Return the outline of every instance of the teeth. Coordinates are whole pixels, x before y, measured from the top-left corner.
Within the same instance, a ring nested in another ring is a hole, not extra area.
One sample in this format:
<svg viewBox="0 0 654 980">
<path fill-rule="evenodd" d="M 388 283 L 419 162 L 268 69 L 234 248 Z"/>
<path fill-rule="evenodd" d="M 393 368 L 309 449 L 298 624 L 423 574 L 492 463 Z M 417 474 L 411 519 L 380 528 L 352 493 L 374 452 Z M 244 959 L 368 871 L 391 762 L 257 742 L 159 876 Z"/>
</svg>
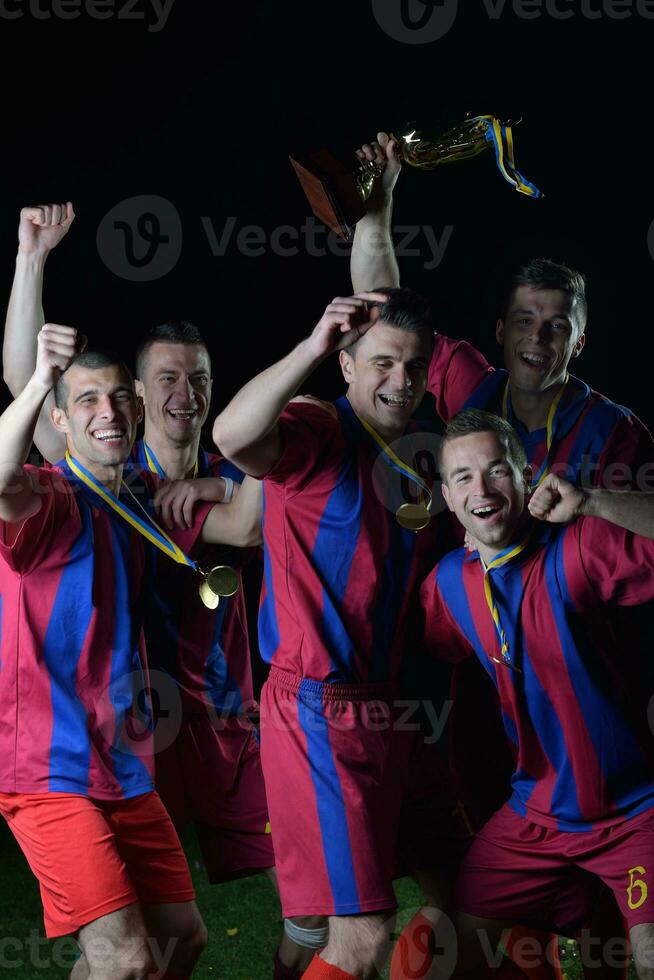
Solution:
<svg viewBox="0 0 654 980">
<path fill-rule="evenodd" d="M 408 398 L 405 396 L 395 396 L 384 394 L 380 394 L 380 398 L 387 404 L 391 404 L 401 406 L 405 406 L 408 402 Z"/>
<path fill-rule="evenodd" d="M 529 353 L 523 353 L 522 355 L 523 359 L 534 365 L 539 366 L 543 365 L 547 362 L 547 358 L 535 354 Z"/>
<path fill-rule="evenodd" d="M 489 505 L 484 507 L 478 508 L 473 510 L 473 514 L 476 516 L 481 516 L 489 514 L 494 512 L 499 509 L 498 507 Z"/>
<path fill-rule="evenodd" d="M 122 430 L 98 430 L 93 434 L 95 438 L 102 441 L 111 439 L 120 438 L 125 434 Z"/>
<path fill-rule="evenodd" d="M 186 418 L 190 418 L 195 414 L 195 410 L 188 411 L 182 410 L 169 410 L 169 415 L 170 413 L 173 417 Z"/>
</svg>

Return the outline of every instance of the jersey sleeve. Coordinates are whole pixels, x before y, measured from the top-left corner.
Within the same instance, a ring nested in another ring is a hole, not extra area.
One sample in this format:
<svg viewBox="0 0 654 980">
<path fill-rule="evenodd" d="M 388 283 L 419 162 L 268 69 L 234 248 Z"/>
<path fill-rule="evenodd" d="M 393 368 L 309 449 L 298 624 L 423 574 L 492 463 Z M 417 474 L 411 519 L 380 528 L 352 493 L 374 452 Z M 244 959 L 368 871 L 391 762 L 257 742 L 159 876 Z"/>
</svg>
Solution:
<svg viewBox="0 0 654 980">
<path fill-rule="evenodd" d="M 567 588 L 577 609 L 592 608 L 600 603 L 611 602 L 626 606 L 641 605 L 654 599 L 654 541 L 628 531 L 600 518 L 587 517 L 579 519 L 565 531 L 564 564 Z"/>
<path fill-rule="evenodd" d="M 275 465 L 265 476 L 265 480 L 275 484 L 283 484 L 287 491 L 295 492 L 301 490 L 317 476 L 324 477 L 332 471 L 341 471 L 344 452 L 344 437 L 341 423 L 337 416 L 319 406 L 305 402 L 289 403 L 278 422 L 283 446 L 282 455 Z"/>
<path fill-rule="evenodd" d="M 474 650 L 459 629 L 442 597 L 437 581 L 438 565 L 425 579 L 420 589 L 420 605 L 424 616 L 423 637 L 424 647 L 434 658 L 452 663 L 466 659 L 474 654 Z"/>
<path fill-rule="evenodd" d="M 435 345 L 428 371 L 427 388 L 435 398 L 437 411 L 441 419 L 446 422 L 460 411 L 470 397 L 494 369 L 477 349 L 466 341 L 456 340 L 437 334 L 435 340 Z"/>
<path fill-rule="evenodd" d="M 81 531 L 81 519 L 74 492 L 68 481 L 53 468 L 40 468 L 28 465 L 24 468 L 30 475 L 34 489 L 40 496 L 40 507 L 38 512 L 20 523 L 0 522 L 0 557 L 11 569 L 20 574 L 27 574 L 41 562 L 46 559 L 48 554 L 53 548 L 55 540 L 63 536 L 72 543 Z M 65 546 L 65 542 L 57 540 L 58 545 Z"/>
<path fill-rule="evenodd" d="M 625 414 L 616 425 L 604 449 L 599 462 L 597 485 L 606 489 L 622 491 L 627 490 L 654 491 L 654 440 L 649 430 L 638 417 L 632 414 Z"/>
</svg>

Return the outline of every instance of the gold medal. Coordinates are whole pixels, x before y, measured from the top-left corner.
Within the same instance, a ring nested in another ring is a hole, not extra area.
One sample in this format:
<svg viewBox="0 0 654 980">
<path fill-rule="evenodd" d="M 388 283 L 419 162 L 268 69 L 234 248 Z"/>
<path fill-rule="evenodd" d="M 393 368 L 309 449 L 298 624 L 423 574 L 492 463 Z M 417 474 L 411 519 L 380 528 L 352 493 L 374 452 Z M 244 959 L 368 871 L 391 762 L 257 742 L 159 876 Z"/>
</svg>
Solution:
<svg viewBox="0 0 654 980">
<path fill-rule="evenodd" d="M 220 597 L 230 597 L 236 594 L 239 589 L 239 576 L 235 569 L 227 565 L 220 565 L 212 568 L 205 579 L 210 589 Z"/>
<path fill-rule="evenodd" d="M 208 584 L 206 578 L 204 577 L 199 586 L 199 594 L 204 606 L 211 610 L 215 610 L 218 606 L 220 601 L 220 596 L 216 593 L 214 593 Z"/>
<path fill-rule="evenodd" d="M 431 520 L 431 516 L 426 505 L 422 504 L 416 504 L 404 503 L 396 510 L 396 518 L 399 524 L 406 529 L 417 532 L 425 528 Z"/>
</svg>

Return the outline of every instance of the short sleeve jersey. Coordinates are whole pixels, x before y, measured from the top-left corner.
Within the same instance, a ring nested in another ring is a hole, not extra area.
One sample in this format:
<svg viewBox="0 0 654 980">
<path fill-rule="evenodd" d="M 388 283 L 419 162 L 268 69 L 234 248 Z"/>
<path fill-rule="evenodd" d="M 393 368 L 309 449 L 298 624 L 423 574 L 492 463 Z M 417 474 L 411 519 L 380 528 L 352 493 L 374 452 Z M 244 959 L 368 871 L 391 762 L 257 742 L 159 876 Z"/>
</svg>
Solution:
<svg viewBox="0 0 654 980">
<path fill-rule="evenodd" d="M 399 526 L 393 509 L 387 506 L 383 483 L 390 470 L 345 397 L 335 402 L 332 412 L 308 403 L 291 403 L 279 419 L 284 454 L 264 480 L 264 578 L 259 624 L 260 649 L 266 662 L 313 680 L 358 685 L 397 682 L 403 651 L 408 641 L 408 625 L 417 584 L 437 553 L 437 519 L 417 534 Z"/>
<path fill-rule="evenodd" d="M 566 527 L 535 526 L 531 544 L 523 553 L 490 572 L 492 592 L 516 671 L 499 664 L 499 639 L 484 592 L 484 574 L 479 555 L 459 549 L 444 557 L 422 586 L 421 597 L 426 614 L 426 641 L 437 657 L 457 659 L 473 650 L 498 690 L 504 727 L 517 755 L 510 805 L 535 823 L 571 832 L 623 821 L 654 805 L 654 742 L 647 723 L 649 685 L 643 683 L 643 664 L 614 624 L 610 606 L 635 606 L 654 599 L 654 543 L 597 519 L 585 517 Z"/>
<path fill-rule="evenodd" d="M 191 557 L 204 568 L 231 565 L 239 574 L 240 590 L 232 597 L 221 598 L 217 610 L 209 610 L 202 604 L 198 592 L 199 578 L 185 567 L 173 564 L 164 554 L 157 555 L 155 583 L 146 606 L 145 630 L 150 668 L 168 674 L 177 684 L 185 713 L 225 717 L 236 715 L 254 699 L 245 601 L 241 578 L 242 565 L 251 557 L 251 550 L 204 544 L 198 541 L 191 550 Z M 198 461 L 198 477 L 228 477 L 240 483 L 245 475 L 225 459 L 200 449 Z M 133 463 L 141 470 L 149 468 L 142 439 L 134 446 Z"/>
<path fill-rule="evenodd" d="M 41 496 L 40 511 L 17 526 L 0 521 L 0 703 L 0 788 L 4 792 L 68 792 L 106 800 L 133 797 L 152 789 L 152 763 L 148 711 L 142 700 L 147 690 L 147 665 L 142 633 L 142 599 L 145 586 L 148 549 L 142 537 L 86 487 L 62 463 L 54 468 L 27 467 Z"/>
<path fill-rule="evenodd" d="M 506 417 L 518 432 L 536 477 L 540 476 L 548 462 L 551 471 L 573 482 L 615 490 L 635 489 L 654 490 L 654 442 L 649 431 L 633 413 L 591 389 L 581 380 L 571 377 L 557 416 L 556 432 L 548 458 L 546 428 L 529 432 L 515 417 L 511 408 L 510 398 L 506 398 Z M 468 343 L 438 335 L 429 369 L 428 388 L 435 397 L 437 411 L 445 422 L 463 409 L 476 407 L 502 416 L 508 379 L 507 371 L 493 369 L 480 352 Z"/>
</svg>

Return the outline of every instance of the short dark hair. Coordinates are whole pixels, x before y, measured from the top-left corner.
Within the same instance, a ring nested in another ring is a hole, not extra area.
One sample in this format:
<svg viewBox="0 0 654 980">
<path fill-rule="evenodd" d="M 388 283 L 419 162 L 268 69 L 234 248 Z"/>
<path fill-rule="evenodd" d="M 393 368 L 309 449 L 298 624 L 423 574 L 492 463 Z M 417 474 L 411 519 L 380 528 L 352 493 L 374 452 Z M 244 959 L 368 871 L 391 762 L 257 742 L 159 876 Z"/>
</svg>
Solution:
<svg viewBox="0 0 654 980">
<path fill-rule="evenodd" d="M 148 352 L 154 344 L 159 343 L 177 344 L 187 346 L 203 346 L 208 351 L 206 343 L 198 327 L 188 321 L 168 321 L 152 328 L 147 332 L 139 344 L 135 357 L 136 377 L 141 379 L 145 372 Z"/>
<path fill-rule="evenodd" d="M 133 392 L 134 388 L 133 378 L 130 371 L 122 358 L 111 350 L 88 348 L 73 359 L 66 372 L 62 373 L 55 385 L 54 390 L 55 405 L 65 410 L 68 396 L 68 390 L 65 380 L 67 372 L 74 367 L 81 367 L 96 370 L 117 365 L 121 367 L 128 378 Z"/>
<path fill-rule="evenodd" d="M 522 474 L 528 463 L 526 452 L 522 443 L 514 428 L 506 421 L 494 414 L 477 409 L 472 408 L 461 411 L 446 424 L 439 449 L 439 473 L 444 481 L 442 462 L 444 447 L 449 443 L 460 437 L 475 433 L 494 432 L 503 446 L 509 458 Z"/>
<path fill-rule="evenodd" d="M 516 291 L 520 286 L 527 286 L 537 290 L 559 290 L 571 297 L 579 313 L 581 332 L 585 330 L 588 314 L 588 307 L 586 293 L 586 279 L 583 274 L 565 265 L 546 258 L 537 258 L 531 260 L 513 273 L 507 282 L 502 305 L 501 316 L 505 318 Z"/>
<path fill-rule="evenodd" d="M 373 291 L 385 294 L 388 298 L 385 303 L 377 302 L 368 303 L 370 308 L 377 307 L 380 311 L 378 322 L 385 323 L 402 330 L 429 334 L 433 344 L 434 320 L 433 309 L 429 300 L 420 294 L 408 288 L 394 287 L 380 287 Z M 348 353 L 353 354 L 359 341 L 358 340 L 347 348 Z"/>
</svg>

